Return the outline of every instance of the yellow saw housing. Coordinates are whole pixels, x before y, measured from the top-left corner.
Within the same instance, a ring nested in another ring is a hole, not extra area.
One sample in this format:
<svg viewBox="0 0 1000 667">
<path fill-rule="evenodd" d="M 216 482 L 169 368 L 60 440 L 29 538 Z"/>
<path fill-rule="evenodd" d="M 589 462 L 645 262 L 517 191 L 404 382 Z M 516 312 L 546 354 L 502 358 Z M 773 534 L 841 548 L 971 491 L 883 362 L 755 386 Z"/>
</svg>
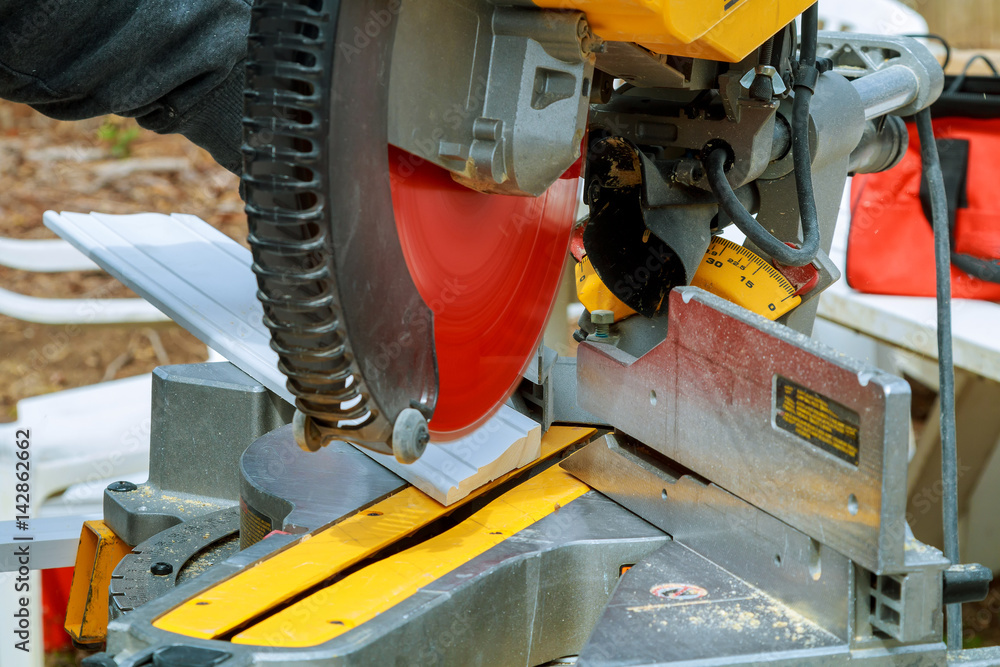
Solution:
<svg viewBox="0 0 1000 667">
<path fill-rule="evenodd" d="M 606 41 L 635 42 L 656 53 L 730 62 L 739 62 L 813 4 L 815 0 L 533 0 L 538 7 L 553 9 L 575 9 L 585 12 L 594 32 Z"/>
</svg>

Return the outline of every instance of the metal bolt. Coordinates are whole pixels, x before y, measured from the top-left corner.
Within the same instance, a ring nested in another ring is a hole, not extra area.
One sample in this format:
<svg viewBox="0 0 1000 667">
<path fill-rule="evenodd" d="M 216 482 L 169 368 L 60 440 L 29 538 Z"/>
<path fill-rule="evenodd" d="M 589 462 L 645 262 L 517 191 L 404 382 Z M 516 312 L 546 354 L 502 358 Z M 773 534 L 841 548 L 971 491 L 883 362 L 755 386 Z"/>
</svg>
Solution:
<svg viewBox="0 0 1000 667">
<path fill-rule="evenodd" d="M 173 568 L 171 564 L 164 562 L 157 562 L 150 567 L 150 572 L 154 575 L 159 576 L 163 576 L 171 574 L 173 572 Z"/>
<path fill-rule="evenodd" d="M 113 492 L 129 492 L 134 491 L 138 488 L 135 484 L 127 481 L 117 481 L 110 484 L 106 489 Z"/>
<path fill-rule="evenodd" d="M 584 54 L 595 53 L 602 53 L 606 50 L 603 41 L 600 37 L 594 35 L 589 24 L 585 18 L 582 16 L 577 26 L 577 38 L 580 40 L 581 50 Z"/>
<path fill-rule="evenodd" d="M 684 185 L 693 185 L 702 179 L 705 175 L 704 169 L 701 162 L 697 160 L 680 160 L 675 164 L 671 175 L 673 180 Z"/>
<path fill-rule="evenodd" d="M 610 338 L 610 327 L 614 322 L 614 313 L 609 310 L 596 310 L 591 313 L 591 321 L 594 325 L 595 329 L 595 337 L 600 338 Z"/>
</svg>

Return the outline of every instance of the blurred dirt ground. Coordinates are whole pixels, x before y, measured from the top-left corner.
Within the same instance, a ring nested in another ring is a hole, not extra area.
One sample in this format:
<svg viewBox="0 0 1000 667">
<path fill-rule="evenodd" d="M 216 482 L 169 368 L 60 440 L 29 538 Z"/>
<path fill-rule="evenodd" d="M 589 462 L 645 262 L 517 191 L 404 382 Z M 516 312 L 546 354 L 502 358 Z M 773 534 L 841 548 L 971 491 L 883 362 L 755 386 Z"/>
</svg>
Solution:
<svg viewBox="0 0 1000 667">
<path fill-rule="evenodd" d="M 0 101 L 0 236 L 23 239 L 56 238 L 43 224 L 42 215 L 47 210 L 125 214 L 143 212 L 182 212 L 197 215 L 245 245 L 246 221 L 238 191 L 238 178 L 216 164 L 208 154 L 179 135 L 163 136 L 141 130 L 133 121 L 113 117 L 70 123 L 46 118 L 26 106 Z M 36 325 L 0 316 L 0 421 L 14 421 L 16 401 L 26 397 L 148 372 L 158 364 L 199 362 L 207 357 L 204 345 L 175 325 L 86 327 Z M 116 280 L 101 272 L 36 274 L 0 267 L 0 288 L 32 296 L 86 298 L 120 298 L 136 296 Z"/>
</svg>

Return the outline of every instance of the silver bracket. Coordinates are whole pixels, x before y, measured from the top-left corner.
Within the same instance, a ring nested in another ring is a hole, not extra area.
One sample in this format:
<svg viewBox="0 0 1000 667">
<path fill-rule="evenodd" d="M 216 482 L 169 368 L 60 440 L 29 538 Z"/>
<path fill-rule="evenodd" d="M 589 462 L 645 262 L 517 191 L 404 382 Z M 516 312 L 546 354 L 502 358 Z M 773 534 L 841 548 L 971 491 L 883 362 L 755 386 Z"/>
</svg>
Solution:
<svg viewBox="0 0 1000 667">
<path fill-rule="evenodd" d="M 934 102 L 943 90 L 944 74 L 937 60 L 924 45 L 912 38 L 902 36 L 878 35 L 823 31 L 819 33 L 817 56 L 832 59 L 834 66 L 833 71 L 852 81 L 861 96 L 867 119 L 890 113 L 900 116 L 912 115 Z"/>
<path fill-rule="evenodd" d="M 405 0 L 401 7 L 395 34 L 395 53 L 407 55 L 393 59 L 390 78 L 389 143 L 452 172 L 456 180 L 476 190 L 490 193 L 539 196 L 579 158 L 589 105 L 595 58 L 593 51 L 600 46 L 581 12 L 550 11 L 520 7 L 498 7 L 484 0 Z"/>
<path fill-rule="evenodd" d="M 553 350 L 542 344 L 537 350 L 534 360 L 528 366 L 522 375 L 523 380 L 519 388 L 509 400 L 509 404 L 523 414 L 527 415 L 541 424 L 543 433 L 555 423 L 586 425 L 603 427 L 607 424 L 578 406 L 576 390 L 577 386 L 576 358 L 570 357 L 561 357 Z"/>
<path fill-rule="evenodd" d="M 578 396 L 581 407 L 610 422 L 614 427 L 878 574 L 904 571 L 905 501 L 910 391 L 906 382 L 863 363 L 851 360 L 799 333 L 694 287 L 683 287 L 671 292 L 666 339 L 639 359 L 608 345 L 581 343 L 578 352 Z"/>
</svg>

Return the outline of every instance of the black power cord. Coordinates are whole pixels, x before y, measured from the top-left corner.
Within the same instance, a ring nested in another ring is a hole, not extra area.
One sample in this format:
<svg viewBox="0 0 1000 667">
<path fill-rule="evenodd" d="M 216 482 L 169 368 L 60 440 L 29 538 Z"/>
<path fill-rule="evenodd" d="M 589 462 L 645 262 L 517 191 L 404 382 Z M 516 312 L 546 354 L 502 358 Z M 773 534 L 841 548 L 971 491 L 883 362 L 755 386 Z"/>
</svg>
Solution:
<svg viewBox="0 0 1000 667">
<path fill-rule="evenodd" d="M 968 76 L 968 73 L 972 65 L 978 60 L 982 60 L 992 73 L 993 77 L 1000 77 L 1000 72 L 990 58 L 981 53 L 973 56 L 968 60 L 959 76 L 957 76 L 946 91 L 946 93 L 954 93 L 960 91 Z"/>
<path fill-rule="evenodd" d="M 809 132 L 810 105 L 819 74 L 816 64 L 818 37 L 818 5 L 814 4 L 802 14 L 802 37 L 796 77 L 791 127 L 794 172 L 803 236 L 802 247 L 791 247 L 766 230 L 740 203 L 726 177 L 725 167 L 729 157 L 727 151 L 721 148 L 713 150 L 704 161 L 708 182 L 722 209 L 754 244 L 780 263 L 791 266 L 803 266 L 811 263 L 818 253 L 820 240 L 818 216 L 812 180 Z"/>
<path fill-rule="evenodd" d="M 946 69 L 950 63 L 952 55 L 950 44 L 943 36 L 935 33 L 921 33 L 919 34 L 907 34 L 903 36 L 918 39 L 929 39 L 937 41 L 942 44 L 945 50 L 945 59 L 941 66 L 943 70 Z"/>
<path fill-rule="evenodd" d="M 966 254 L 958 253 L 953 251 L 951 255 L 951 261 L 954 266 L 969 275 L 984 281 L 996 283 L 1000 283 L 1000 260 L 988 260 Z"/>
<path fill-rule="evenodd" d="M 937 334 L 939 369 L 939 400 L 942 464 L 942 500 L 945 555 L 953 565 L 961 564 L 958 534 L 957 473 L 957 450 L 955 416 L 955 399 L 951 309 L 951 248 L 947 196 L 929 109 L 923 109 L 916 116 L 923 168 L 925 172 L 931 201 L 931 215 L 935 244 L 937 306 Z M 947 618 L 947 646 L 954 651 L 962 647 L 962 623 L 961 604 L 948 604 L 946 608 Z"/>
</svg>

